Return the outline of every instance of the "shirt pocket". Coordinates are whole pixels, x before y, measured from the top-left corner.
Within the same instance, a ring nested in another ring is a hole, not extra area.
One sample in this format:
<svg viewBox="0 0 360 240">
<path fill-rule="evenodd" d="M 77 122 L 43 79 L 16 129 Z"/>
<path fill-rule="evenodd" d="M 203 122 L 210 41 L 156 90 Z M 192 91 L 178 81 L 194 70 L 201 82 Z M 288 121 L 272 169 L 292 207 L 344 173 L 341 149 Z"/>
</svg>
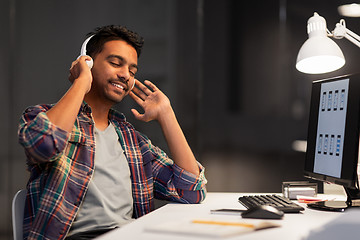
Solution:
<svg viewBox="0 0 360 240">
<path fill-rule="evenodd" d="M 77 131 L 72 131 L 69 139 L 68 142 L 74 144 L 79 144 L 86 145 L 87 140 L 85 136 L 80 131 L 76 130 Z"/>
<path fill-rule="evenodd" d="M 73 160 L 78 160 L 88 162 L 87 160 L 89 160 L 91 153 L 94 153 L 95 146 L 95 142 L 91 141 L 90 137 L 91 136 L 87 137 L 82 132 L 78 131 L 72 131 L 72 132 L 69 138 L 68 143 L 65 150 L 65 155 L 69 158 Z"/>
</svg>

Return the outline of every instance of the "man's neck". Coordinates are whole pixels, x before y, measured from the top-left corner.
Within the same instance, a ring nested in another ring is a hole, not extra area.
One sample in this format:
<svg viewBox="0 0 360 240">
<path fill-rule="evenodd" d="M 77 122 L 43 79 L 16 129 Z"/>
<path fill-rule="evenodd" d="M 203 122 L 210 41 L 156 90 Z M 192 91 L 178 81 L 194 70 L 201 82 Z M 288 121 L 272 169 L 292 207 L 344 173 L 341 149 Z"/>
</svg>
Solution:
<svg viewBox="0 0 360 240">
<path fill-rule="evenodd" d="M 94 120 L 96 128 L 102 131 L 106 129 L 107 128 L 109 123 L 108 118 L 109 113 L 111 106 L 112 105 L 106 105 L 102 103 L 90 100 L 85 98 L 85 100 L 90 107 L 91 107 L 93 120 Z"/>
<path fill-rule="evenodd" d="M 108 115 L 109 111 L 104 112 L 94 111 L 92 113 L 96 128 L 100 130 L 101 131 L 105 130 L 108 126 L 109 124 Z"/>
</svg>

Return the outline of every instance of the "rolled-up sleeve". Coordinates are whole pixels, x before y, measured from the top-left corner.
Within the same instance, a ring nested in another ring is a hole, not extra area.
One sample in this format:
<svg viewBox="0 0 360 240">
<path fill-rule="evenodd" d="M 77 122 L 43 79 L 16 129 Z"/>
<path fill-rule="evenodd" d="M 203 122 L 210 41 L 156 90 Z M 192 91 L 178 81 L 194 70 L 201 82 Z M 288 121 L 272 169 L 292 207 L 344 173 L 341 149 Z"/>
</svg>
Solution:
<svg viewBox="0 0 360 240">
<path fill-rule="evenodd" d="M 26 109 L 20 120 L 19 128 L 18 131 L 19 143 L 24 147 L 27 154 L 30 158 L 28 159 L 35 163 L 41 163 L 49 161 L 56 159 L 56 156 L 64 150 L 69 134 L 65 131 L 59 128 L 50 122 L 45 112 L 51 107 L 36 106 Z"/>
<path fill-rule="evenodd" d="M 155 198 L 185 203 L 200 203 L 206 198 L 206 185 L 207 181 L 205 177 L 205 169 L 198 161 L 197 163 L 201 174 L 196 175 L 185 170 L 174 163 L 174 161 L 169 158 L 166 153 L 159 148 L 151 144 L 151 141 L 146 136 L 142 136 L 141 142 L 144 159 L 145 162 L 149 161 L 151 157 L 153 178 Z"/>
<path fill-rule="evenodd" d="M 199 162 L 198 164 L 200 172 L 198 176 L 183 169 L 174 163 L 172 166 L 174 173 L 174 184 L 176 188 L 181 189 L 193 191 L 197 191 L 202 189 L 206 186 L 207 181 L 205 177 L 205 169 Z"/>
</svg>

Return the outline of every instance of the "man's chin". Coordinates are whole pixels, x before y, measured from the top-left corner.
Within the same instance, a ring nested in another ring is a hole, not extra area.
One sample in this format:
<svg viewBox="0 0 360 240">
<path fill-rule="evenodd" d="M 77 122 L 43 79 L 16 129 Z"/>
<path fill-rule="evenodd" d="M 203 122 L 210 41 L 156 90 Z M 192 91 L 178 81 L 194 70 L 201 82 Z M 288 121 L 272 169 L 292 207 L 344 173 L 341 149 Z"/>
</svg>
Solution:
<svg viewBox="0 0 360 240">
<path fill-rule="evenodd" d="M 115 97 L 113 96 L 109 96 L 108 99 L 110 101 L 114 104 L 120 103 L 128 94 L 124 95 Z"/>
</svg>

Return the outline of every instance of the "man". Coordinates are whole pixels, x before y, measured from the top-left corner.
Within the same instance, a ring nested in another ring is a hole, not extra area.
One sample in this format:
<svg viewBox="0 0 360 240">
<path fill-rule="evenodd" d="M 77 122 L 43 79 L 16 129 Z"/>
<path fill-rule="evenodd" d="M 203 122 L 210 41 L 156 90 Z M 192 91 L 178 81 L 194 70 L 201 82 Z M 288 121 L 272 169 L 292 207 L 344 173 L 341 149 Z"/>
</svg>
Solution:
<svg viewBox="0 0 360 240">
<path fill-rule="evenodd" d="M 137 62 L 144 39 L 122 26 L 106 26 L 95 30 L 87 45 L 87 56 L 81 56 L 71 64 L 69 79 L 72 83 L 71 87 L 57 103 L 52 105 L 40 105 L 28 108 L 24 113 L 20 121 L 19 132 L 19 141 L 25 150 L 30 177 L 27 187 L 27 196 L 24 220 L 24 239 L 90 239 L 122 225 L 151 211 L 154 206 L 153 197 L 185 203 L 199 203 L 204 199 L 206 191 L 204 169 L 196 160 L 183 134 L 167 97 L 151 81 L 140 82 L 134 78 L 138 69 Z M 157 120 L 160 125 L 172 156 L 172 160 L 160 149 L 152 144 L 146 136 L 136 130 L 126 121 L 124 116 L 110 108 L 115 104 L 121 101 L 127 94 L 145 110 L 141 115 L 136 109 L 131 110 L 136 119 L 143 121 Z M 92 70 L 86 65 L 88 60 L 93 60 Z"/>
</svg>

